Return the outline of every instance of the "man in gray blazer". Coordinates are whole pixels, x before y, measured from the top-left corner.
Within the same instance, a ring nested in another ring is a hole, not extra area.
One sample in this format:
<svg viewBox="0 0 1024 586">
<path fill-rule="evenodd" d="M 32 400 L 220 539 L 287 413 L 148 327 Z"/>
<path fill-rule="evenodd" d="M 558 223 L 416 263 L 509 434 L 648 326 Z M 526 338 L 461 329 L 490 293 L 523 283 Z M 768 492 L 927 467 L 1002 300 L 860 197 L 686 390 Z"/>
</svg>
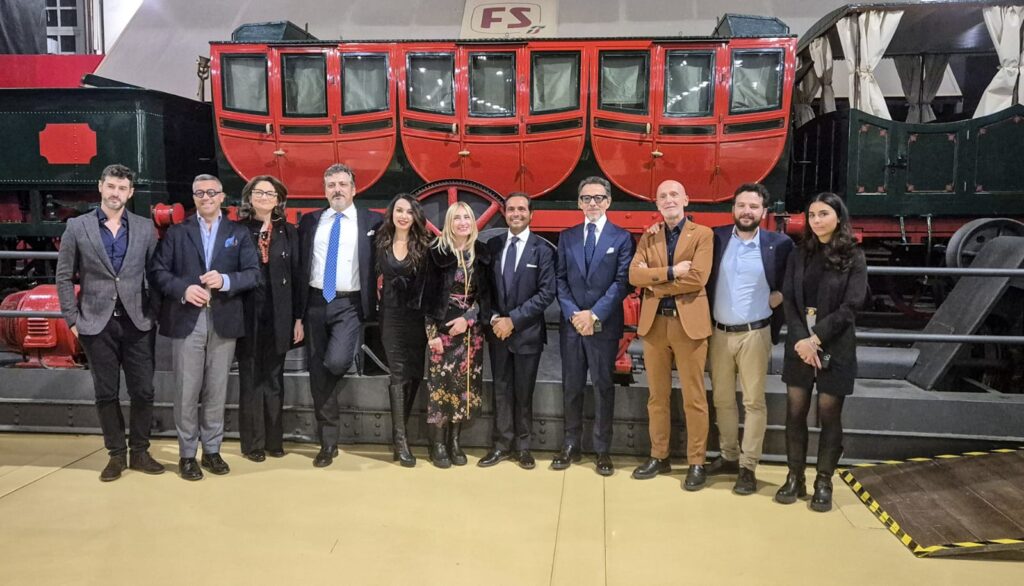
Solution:
<svg viewBox="0 0 1024 586">
<path fill-rule="evenodd" d="M 153 382 L 155 333 L 154 318 L 146 276 L 147 266 L 157 244 L 152 221 L 127 211 L 125 207 L 133 195 L 134 172 L 122 165 L 116 164 L 104 168 L 99 182 L 100 208 L 69 220 L 60 245 L 56 274 L 56 281 L 61 309 L 67 323 L 82 345 L 90 366 L 100 424 L 110 459 L 100 476 L 101 481 L 115 481 L 126 467 L 150 474 L 162 474 L 164 466 L 152 459 L 148 451 L 154 396 Z M 120 372 L 123 368 L 131 405 L 129 441 L 126 446 L 124 420 L 119 401 Z M 77 299 L 75 291 L 76 276 L 81 289 Z"/>
</svg>

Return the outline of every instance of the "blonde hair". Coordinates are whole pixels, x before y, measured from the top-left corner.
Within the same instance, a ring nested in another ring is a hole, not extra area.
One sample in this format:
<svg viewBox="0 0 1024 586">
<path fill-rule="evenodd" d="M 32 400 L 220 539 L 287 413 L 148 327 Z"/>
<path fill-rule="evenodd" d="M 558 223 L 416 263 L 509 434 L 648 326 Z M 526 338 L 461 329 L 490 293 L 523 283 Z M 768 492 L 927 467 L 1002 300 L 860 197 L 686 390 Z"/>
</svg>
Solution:
<svg viewBox="0 0 1024 586">
<path fill-rule="evenodd" d="M 475 245 L 478 235 L 478 229 L 476 225 L 476 217 L 471 208 L 467 203 L 459 201 L 451 205 L 446 212 L 443 228 L 434 243 L 434 248 L 444 252 L 449 252 L 457 257 L 460 265 L 465 269 L 472 265 L 475 260 Z M 462 210 L 468 213 L 472 221 L 472 228 L 466 243 L 466 251 L 468 251 L 468 259 L 462 254 L 458 254 L 453 226 L 454 216 Z"/>
</svg>

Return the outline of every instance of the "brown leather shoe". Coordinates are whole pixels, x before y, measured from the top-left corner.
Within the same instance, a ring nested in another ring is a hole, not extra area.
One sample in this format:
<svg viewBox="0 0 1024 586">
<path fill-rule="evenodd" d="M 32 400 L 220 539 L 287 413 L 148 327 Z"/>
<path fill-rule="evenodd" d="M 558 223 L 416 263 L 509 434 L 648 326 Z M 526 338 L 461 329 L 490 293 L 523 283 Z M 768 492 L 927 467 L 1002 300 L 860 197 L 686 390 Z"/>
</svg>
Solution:
<svg viewBox="0 0 1024 586">
<path fill-rule="evenodd" d="M 129 460 L 129 469 L 136 470 L 148 474 L 156 475 L 161 474 L 165 471 L 165 467 L 160 463 L 153 459 L 147 450 L 135 451 L 131 452 Z"/>
<path fill-rule="evenodd" d="M 106 467 L 102 470 L 99 479 L 104 482 L 109 482 L 120 478 L 122 472 L 127 468 L 127 464 L 125 455 L 120 455 L 116 456 L 111 456 Z"/>
</svg>

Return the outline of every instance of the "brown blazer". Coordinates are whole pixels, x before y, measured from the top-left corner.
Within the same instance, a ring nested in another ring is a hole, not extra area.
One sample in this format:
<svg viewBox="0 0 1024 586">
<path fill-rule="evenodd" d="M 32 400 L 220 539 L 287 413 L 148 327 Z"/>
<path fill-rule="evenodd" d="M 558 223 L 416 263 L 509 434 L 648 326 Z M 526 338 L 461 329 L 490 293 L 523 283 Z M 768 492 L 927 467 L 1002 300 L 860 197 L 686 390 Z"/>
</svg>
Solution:
<svg viewBox="0 0 1024 586">
<path fill-rule="evenodd" d="M 713 259 L 713 231 L 688 219 L 680 234 L 674 254 L 674 261 L 691 260 L 692 265 L 688 273 L 668 282 L 668 265 L 665 229 L 653 235 L 645 232 L 640 239 L 629 272 L 629 280 L 632 285 L 642 288 L 642 303 L 637 333 L 642 336 L 648 332 L 654 321 L 660 301 L 663 297 L 674 296 L 681 323 L 687 336 L 696 341 L 711 336 L 710 308 L 705 288 L 709 278 Z M 646 263 L 647 268 L 641 268 L 639 263 Z"/>
</svg>

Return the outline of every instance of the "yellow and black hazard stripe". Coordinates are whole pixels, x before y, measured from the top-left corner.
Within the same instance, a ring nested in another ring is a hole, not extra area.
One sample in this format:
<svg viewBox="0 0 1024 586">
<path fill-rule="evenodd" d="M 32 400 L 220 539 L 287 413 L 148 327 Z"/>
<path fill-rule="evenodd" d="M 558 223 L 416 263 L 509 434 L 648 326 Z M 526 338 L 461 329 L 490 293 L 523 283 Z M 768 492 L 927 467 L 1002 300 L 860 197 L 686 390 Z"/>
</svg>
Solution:
<svg viewBox="0 0 1024 586">
<path fill-rule="evenodd" d="M 1018 449 L 1000 449 L 978 452 L 967 452 L 963 454 L 940 455 L 933 458 L 910 458 L 906 460 L 890 460 L 873 463 L 856 464 L 852 467 L 838 470 L 839 476 L 852 490 L 859 499 L 882 523 L 893 535 L 917 557 L 924 557 L 948 555 L 955 555 L 971 549 L 994 549 L 1009 546 L 1024 546 L 1024 537 L 987 540 L 972 542 L 959 542 L 939 545 L 923 546 L 913 539 L 890 514 L 883 510 L 879 502 L 875 500 L 855 476 L 855 470 L 871 467 L 916 462 L 927 462 L 937 460 L 946 460 L 995 454 L 1013 453 L 1024 450 L 1023 446 Z"/>
</svg>

